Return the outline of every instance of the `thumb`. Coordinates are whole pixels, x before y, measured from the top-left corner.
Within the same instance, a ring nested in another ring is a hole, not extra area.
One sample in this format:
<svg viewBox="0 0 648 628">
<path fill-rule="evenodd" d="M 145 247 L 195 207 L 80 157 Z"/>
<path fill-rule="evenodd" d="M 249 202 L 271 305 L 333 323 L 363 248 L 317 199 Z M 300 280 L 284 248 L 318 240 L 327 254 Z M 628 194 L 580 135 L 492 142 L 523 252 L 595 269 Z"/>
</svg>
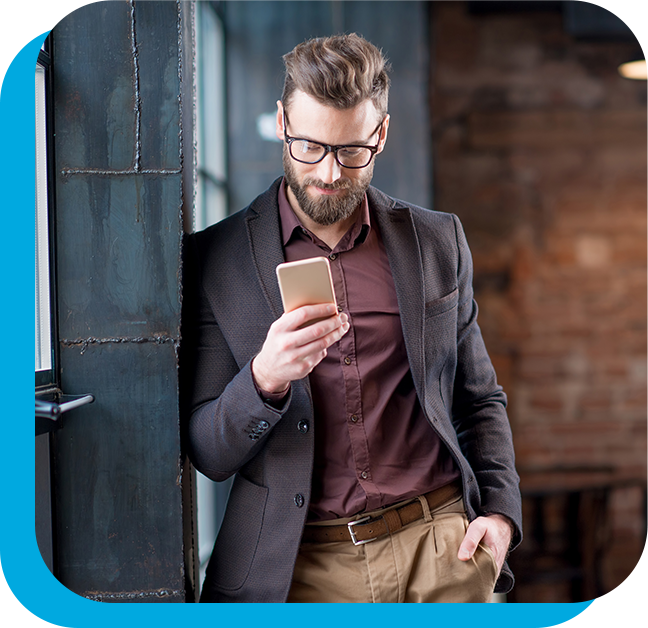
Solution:
<svg viewBox="0 0 648 628">
<path fill-rule="evenodd" d="M 464 561 L 469 560 L 474 554 L 486 531 L 479 521 L 479 519 L 476 519 L 469 525 L 464 538 L 458 550 L 458 559 Z"/>
</svg>

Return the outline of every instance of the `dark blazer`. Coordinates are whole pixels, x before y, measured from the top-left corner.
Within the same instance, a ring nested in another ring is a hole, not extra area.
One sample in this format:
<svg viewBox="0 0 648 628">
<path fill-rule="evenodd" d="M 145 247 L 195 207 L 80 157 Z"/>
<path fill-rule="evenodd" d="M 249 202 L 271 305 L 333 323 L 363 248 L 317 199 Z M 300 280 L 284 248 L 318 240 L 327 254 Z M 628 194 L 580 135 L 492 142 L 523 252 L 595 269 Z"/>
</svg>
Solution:
<svg viewBox="0 0 648 628">
<path fill-rule="evenodd" d="M 279 179 L 245 209 L 205 230 L 185 238 L 181 373 L 189 455 L 198 470 L 217 482 L 236 474 L 224 519 L 206 575 L 201 602 L 284 602 L 287 597 L 309 503 L 314 443 L 313 407 L 308 378 L 294 382 L 281 410 L 264 403 L 255 390 L 249 363 L 261 347 L 271 324 L 282 314 L 282 305 L 274 268 L 283 261 L 277 198 Z M 504 513 L 515 523 L 514 546 L 521 540 L 521 508 L 510 429 L 505 409 L 506 397 L 498 385 L 476 321 L 477 307 L 473 299 L 471 257 L 458 217 L 428 210 L 393 199 L 372 187 L 367 194 L 373 218 L 378 223 L 393 273 L 407 352 L 417 393 L 430 424 L 448 448 L 460 468 L 468 518 L 488 513 Z M 506 565 L 497 583 L 496 591 L 509 591 L 514 581 Z M 312 429 L 297 429 L 304 420 Z"/>
</svg>

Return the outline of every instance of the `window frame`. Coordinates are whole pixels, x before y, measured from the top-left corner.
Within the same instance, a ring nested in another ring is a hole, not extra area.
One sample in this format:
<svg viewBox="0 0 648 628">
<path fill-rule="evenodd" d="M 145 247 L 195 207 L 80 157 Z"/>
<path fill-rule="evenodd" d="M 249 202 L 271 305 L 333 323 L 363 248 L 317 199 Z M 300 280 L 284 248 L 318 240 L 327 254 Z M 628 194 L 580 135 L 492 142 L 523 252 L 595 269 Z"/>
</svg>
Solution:
<svg viewBox="0 0 648 628">
<path fill-rule="evenodd" d="M 52 50 L 51 36 L 47 36 L 40 52 L 36 63 L 43 68 L 45 73 L 45 131 L 46 153 L 47 222 L 48 236 L 48 263 L 49 285 L 50 327 L 51 364 L 50 369 L 35 370 L 35 390 L 37 395 L 48 395 L 60 393 L 58 338 L 58 323 L 56 289 L 55 213 L 55 194 L 54 145 L 54 115 L 52 99 L 53 89 Z"/>
</svg>

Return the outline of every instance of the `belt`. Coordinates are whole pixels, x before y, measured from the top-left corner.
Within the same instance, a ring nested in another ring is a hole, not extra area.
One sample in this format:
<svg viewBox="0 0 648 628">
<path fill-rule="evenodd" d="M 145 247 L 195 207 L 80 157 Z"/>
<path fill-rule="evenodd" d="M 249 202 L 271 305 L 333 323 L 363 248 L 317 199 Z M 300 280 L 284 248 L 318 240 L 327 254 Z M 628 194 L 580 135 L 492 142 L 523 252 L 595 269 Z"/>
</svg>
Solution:
<svg viewBox="0 0 648 628">
<path fill-rule="evenodd" d="M 400 507 L 387 510 L 383 513 L 373 516 L 367 516 L 344 524 L 327 526 L 318 526 L 306 525 L 301 542 L 310 543 L 350 541 L 355 545 L 368 543 L 388 534 L 392 534 L 405 526 L 422 518 L 424 514 L 422 505 L 419 499 L 415 500 Z M 461 484 L 458 480 L 424 495 L 431 512 L 437 509 L 454 497 L 460 497 L 462 493 Z"/>
</svg>

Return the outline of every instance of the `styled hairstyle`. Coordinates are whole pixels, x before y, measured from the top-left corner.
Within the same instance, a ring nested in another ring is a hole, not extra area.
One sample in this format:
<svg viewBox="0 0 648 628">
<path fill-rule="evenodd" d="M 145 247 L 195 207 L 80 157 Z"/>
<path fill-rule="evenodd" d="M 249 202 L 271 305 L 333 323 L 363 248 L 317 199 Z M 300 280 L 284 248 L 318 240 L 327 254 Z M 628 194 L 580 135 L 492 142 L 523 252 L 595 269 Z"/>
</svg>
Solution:
<svg viewBox="0 0 648 628">
<path fill-rule="evenodd" d="M 390 68 L 381 51 L 368 41 L 354 33 L 350 34 L 311 39 L 299 44 L 290 52 L 283 56 L 286 70 L 282 98 L 283 106 L 288 108 L 295 89 L 302 91 L 322 104 L 339 109 L 351 108 L 370 98 L 382 119 L 387 113 L 389 86 L 390 82 L 387 73 Z"/>
</svg>

